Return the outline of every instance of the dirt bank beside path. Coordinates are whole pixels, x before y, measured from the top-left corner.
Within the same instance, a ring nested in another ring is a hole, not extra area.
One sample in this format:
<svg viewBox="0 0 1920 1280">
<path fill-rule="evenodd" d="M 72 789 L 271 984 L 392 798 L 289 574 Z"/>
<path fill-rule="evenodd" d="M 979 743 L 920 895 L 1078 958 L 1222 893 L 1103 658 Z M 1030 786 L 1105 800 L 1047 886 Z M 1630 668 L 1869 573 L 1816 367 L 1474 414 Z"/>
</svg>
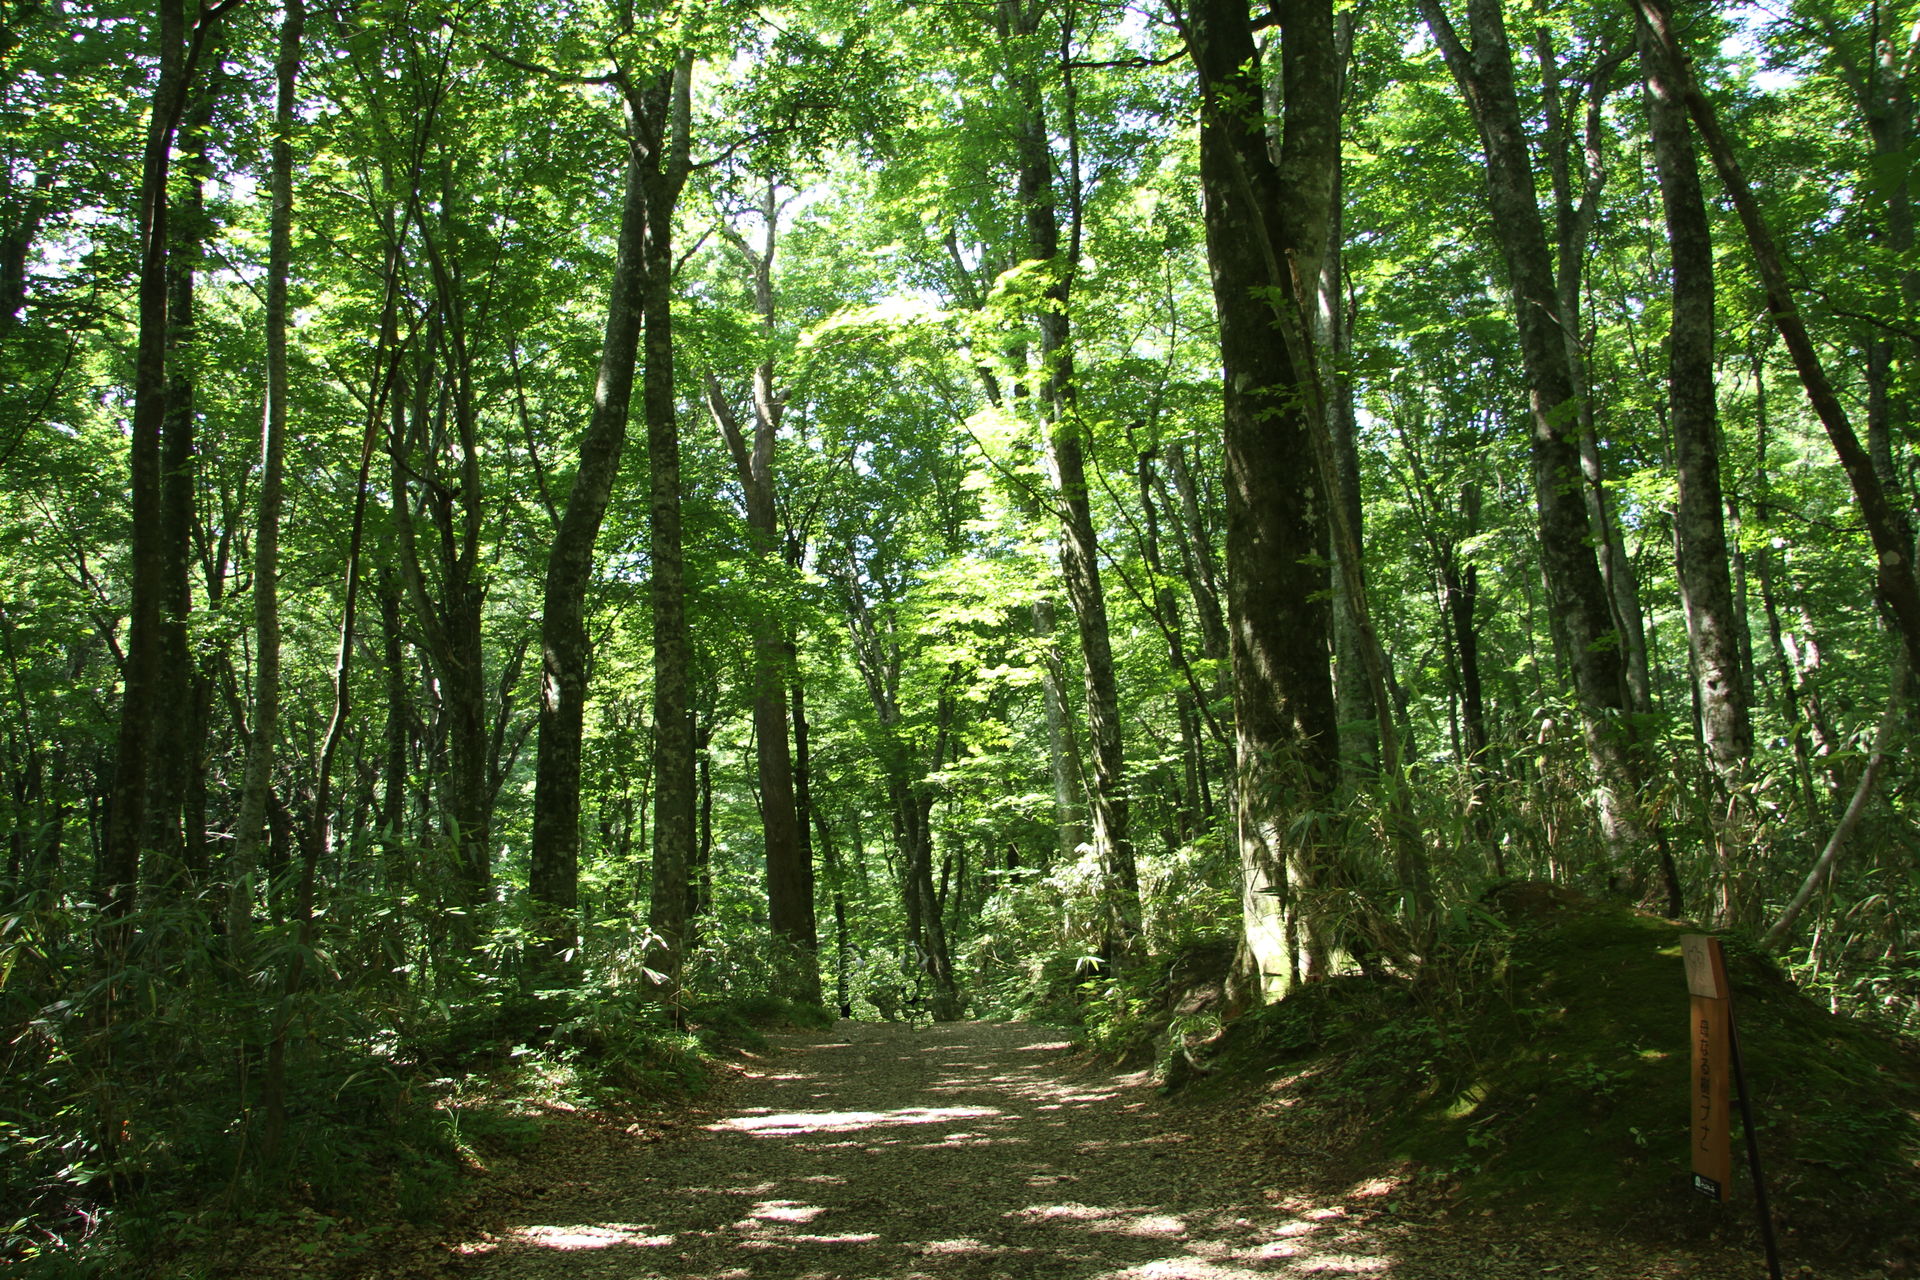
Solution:
<svg viewBox="0 0 1920 1280">
<path fill-rule="evenodd" d="M 753 1068 L 707 1125 L 591 1163 L 591 1173 L 512 1207 L 487 1236 L 456 1245 L 454 1273 L 472 1280 L 559 1280 L 563 1277 L 682 1280 L 1233 1280 L 1256 1277 L 1510 1278 L 1597 1277 L 1607 1280 L 1764 1275 L 1758 1259 L 1658 1252 L 1632 1242 L 1487 1220 L 1442 1225 L 1409 1210 L 1387 1183 L 1329 1190 L 1313 1167 L 1291 1167 L 1268 1147 L 1247 1109 L 1165 1103 L 1142 1077 L 1097 1070 L 1071 1058 L 1057 1030 L 968 1022 L 922 1030 L 843 1021 L 832 1035 L 789 1038 Z"/>
</svg>

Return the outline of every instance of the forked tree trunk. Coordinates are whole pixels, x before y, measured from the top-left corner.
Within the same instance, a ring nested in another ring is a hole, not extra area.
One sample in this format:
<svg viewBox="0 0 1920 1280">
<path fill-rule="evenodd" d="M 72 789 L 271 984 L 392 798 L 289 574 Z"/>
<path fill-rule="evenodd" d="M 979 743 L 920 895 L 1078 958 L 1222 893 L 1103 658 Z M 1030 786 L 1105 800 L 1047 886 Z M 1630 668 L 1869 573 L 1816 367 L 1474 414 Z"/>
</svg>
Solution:
<svg viewBox="0 0 1920 1280">
<path fill-rule="evenodd" d="M 578 934 L 581 756 L 590 654 L 584 604 L 593 569 L 593 547 L 612 493 L 627 432 L 636 361 L 641 340 L 647 259 L 644 247 L 650 209 L 639 110 L 629 108 L 627 163 L 620 225 L 602 351 L 591 416 L 580 446 L 580 460 L 549 554 L 541 614 L 542 688 L 535 772 L 535 797 L 529 888 L 536 915 L 535 930 L 549 976 L 564 973 Z"/>
<path fill-rule="evenodd" d="M 784 945 L 782 993 L 815 1004 L 821 999 L 812 861 L 798 807 L 788 711 L 788 677 L 791 664 L 784 623 L 772 593 L 768 593 L 752 622 L 755 649 L 753 717 L 770 929 Z M 785 397 L 774 390 L 774 361 L 769 353 L 757 363 L 752 376 L 753 431 L 749 441 L 717 378 L 709 373 L 706 386 L 707 403 L 735 465 L 745 499 L 745 514 L 753 555 L 769 579 L 780 562 L 773 458 Z M 770 344 L 776 327 L 772 274 L 777 246 L 779 203 L 770 183 L 760 212 L 767 228 L 764 250 L 756 250 L 730 228 L 727 236 L 748 265 L 763 340 Z"/>
<path fill-rule="evenodd" d="M 1254 995 L 1325 975 L 1335 944 L 1317 905 L 1336 878 L 1323 850 L 1296 832 L 1294 818 L 1317 807 L 1337 783 L 1338 723 L 1328 659 L 1332 619 L 1326 598 L 1327 492 L 1309 418 L 1320 400 L 1310 348 L 1312 291 L 1326 241 L 1337 164 L 1339 102 L 1332 5 L 1321 0 L 1282 0 L 1284 118 L 1279 163 L 1269 154 L 1262 111 L 1260 62 L 1244 0 L 1202 0 L 1188 8 L 1186 33 L 1201 83 L 1201 184 L 1223 364 L 1227 506 L 1227 609 L 1237 729 L 1236 821 L 1242 880 L 1243 980 Z"/>
<path fill-rule="evenodd" d="M 97 871 L 106 917 L 114 920 L 132 910 L 140 877 L 142 844 L 148 833 L 147 802 L 151 782 L 166 566 L 161 515 L 162 439 L 167 419 L 169 314 L 170 180 L 172 150 L 206 40 L 238 0 L 225 0 L 200 12 L 190 26 L 183 0 L 159 0 L 157 37 L 159 70 L 149 113 L 139 196 L 140 264 L 137 291 L 138 324 L 129 468 L 131 496 L 130 607 L 113 778 Z"/>
</svg>

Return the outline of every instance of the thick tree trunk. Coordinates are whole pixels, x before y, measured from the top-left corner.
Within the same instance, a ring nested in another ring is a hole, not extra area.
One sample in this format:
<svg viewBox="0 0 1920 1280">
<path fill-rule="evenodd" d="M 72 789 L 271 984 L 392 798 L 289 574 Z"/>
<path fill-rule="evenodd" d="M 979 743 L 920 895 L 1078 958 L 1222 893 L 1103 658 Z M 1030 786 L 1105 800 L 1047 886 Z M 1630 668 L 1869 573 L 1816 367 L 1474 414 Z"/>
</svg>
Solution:
<svg viewBox="0 0 1920 1280">
<path fill-rule="evenodd" d="M 1270 158 L 1261 113 L 1261 75 L 1245 0 L 1202 0 L 1189 8 L 1187 34 L 1201 86 L 1201 179 L 1224 374 L 1227 511 L 1227 606 L 1237 727 L 1237 825 L 1241 867 L 1244 965 L 1256 990 L 1283 987 L 1326 973 L 1332 944 L 1314 907 L 1333 876 L 1322 852 L 1293 834 L 1293 816 L 1315 807 L 1337 781 L 1338 724 L 1328 660 L 1331 622 L 1320 558 L 1327 544 L 1326 484 L 1313 446 L 1311 415 L 1319 407 L 1310 352 L 1311 290 L 1326 240 L 1338 151 L 1338 101 L 1331 5 L 1319 0 L 1282 0 L 1285 120 L 1280 164 Z"/>
<path fill-rule="evenodd" d="M 1636 21 L 1650 129 L 1668 231 L 1673 276 L 1668 401 L 1678 487 L 1676 514 L 1677 568 L 1690 644 L 1702 734 L 1710 763 L 1725 785 L 1732 786 L 1750 760 L 1753 742 L 1748 703 L 1748 678 L 1742 661 L 1723 514 L 1714 364 L 1715 295 L 1711 236 L 1690 130 L 1667 54 L 1643 18 Z"/>
<path fill-rule="evenodd" d="M 179 147 L 183 183 L 170 222 L 166 413 L 161 450 L 160 537 L 163 568 L 156 658 L 153 774 L 148 799 L 144 881 L 175 892 L 188 888 L 204 862 L 204 830 L 195 830 L 188 805 L 203 769 L 205 722 L 200 710 L 206 686 L 194 660 L 189 634 L 192 597 L 197 468 L 195 441 L 195 284 L 207 226 L 201 183 L 206 173 L 216 84 L 207 76 L 201 83 L 181 127 Z"/>
<path fill-rule="evenodd" d="M 140 265 L 137 290 L 138 332 L 129 458 L 131 502 L 130 607 L 123 670 L 123 690 L 112 783 L 97 875 L 106 915 L 117 918 L 132 909 L 140 876 L 141 846 L 148 833 L 146 811 L 152 768 L 162 605 L 165 593 L 164 529 L 161 517 L 162 442 L 167 416 L 167 352 L 169 328 L 169 182 L 173 147 L 205 32 L 200 25 L 190 30 L 183 0 L 159 0 L 156 39 L 159 68 L 149 114 L 139 194 Z"/>
</svg>

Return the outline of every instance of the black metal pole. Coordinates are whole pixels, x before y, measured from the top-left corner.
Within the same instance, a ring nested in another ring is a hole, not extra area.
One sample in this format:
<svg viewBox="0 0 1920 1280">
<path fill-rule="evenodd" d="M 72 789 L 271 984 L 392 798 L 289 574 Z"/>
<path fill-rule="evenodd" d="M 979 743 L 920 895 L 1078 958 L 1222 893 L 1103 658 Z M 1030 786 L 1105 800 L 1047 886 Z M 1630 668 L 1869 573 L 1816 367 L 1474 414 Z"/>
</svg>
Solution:
<svg viewBox="0 0 1920 1280">
<path fill-rule="evenodd" d="M 1782 1270 L 1766 1186 L 1762 1171 L 1752 1109 L 1745 1077 L 1736 1021 L 1730 999 L 1728 1005 L 1728 1036 L 1733 1075 L 1745 1137 L 1751 1177 L 1754 1186 L 1759 1223 L 1771 1279 L 1782 1280 Z"/>
</svg>

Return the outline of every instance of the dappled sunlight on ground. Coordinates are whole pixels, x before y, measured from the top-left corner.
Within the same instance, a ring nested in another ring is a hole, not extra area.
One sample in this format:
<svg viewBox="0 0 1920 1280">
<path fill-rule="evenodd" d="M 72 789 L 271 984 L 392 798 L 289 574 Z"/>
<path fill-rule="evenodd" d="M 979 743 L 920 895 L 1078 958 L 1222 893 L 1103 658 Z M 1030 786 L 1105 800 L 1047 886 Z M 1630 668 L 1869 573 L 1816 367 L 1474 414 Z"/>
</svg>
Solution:
<svg viewBox="0 0 1920 1280">
<path fill-rule="evenodd" d="M 710 1127 L 716 1130 L 732 1130 L 770 1136 L 788 1136 L 827 1132 L 839 1132 L 892 1125 L 929 1124 L 949 1120 L 1002 1114 L 994 1109 L 971 1107 L 939 1108 L 911 1107 L 886 1112 L 860 1111 L 817 1113 L 766 1114 L 751 1116 L 737 1116 Z"/>
<path fill-rule="evenodd" d="M 601 1223 L 560 1226 L 527 1226 L 516 1231 L 513 1238 L 525 1243 L 556 1250 L 597 1250 L 620 1246 L 655 1248 L 671 1245 L 676 1237 L 669 1234 L 654 1234 L 647 1226 L 619 1223 Z"/>
<path fill-rule="evenodd" d="M 685 1140 L 635 1151 L 619 1185 L 574 1188 L 538 1207 L 540 1215 L 463 1251 L 487 1280 L 601 1276 L 633 1280 L 1246 1280 L 1251 1277 L 1392 1275 L 1392 1261 L 1356 1248 L 1337 1207 L 1303 1202 L 1277 1208 L 1250 1168 L 1223 1168 L 1153 1100 L 1142 1079 L 1092 1071 L 1065 1056 L 1067 1043 L 1031 1028 L 963 1024 L 923 1030 L 843 1023 L 839 1036 L 754 1065 L 727 1113 Z"/>
</svg>

